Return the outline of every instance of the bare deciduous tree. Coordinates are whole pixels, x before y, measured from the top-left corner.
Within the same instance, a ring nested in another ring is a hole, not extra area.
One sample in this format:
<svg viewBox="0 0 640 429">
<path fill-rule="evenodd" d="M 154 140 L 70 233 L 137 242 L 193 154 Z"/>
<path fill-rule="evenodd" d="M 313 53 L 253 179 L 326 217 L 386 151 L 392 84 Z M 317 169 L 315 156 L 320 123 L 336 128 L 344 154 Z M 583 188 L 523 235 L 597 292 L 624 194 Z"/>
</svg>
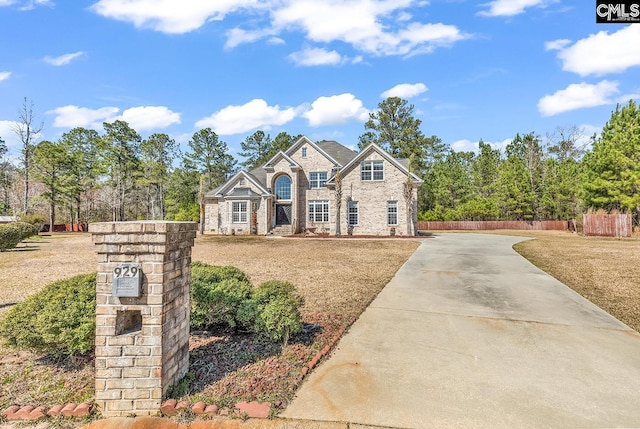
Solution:
<svg viewBox="0 0 640 429">
<path fill-rule="evenodd" d="M 24 177 L 24 191 L 23 212 L 26 214 L 29 208 L 29 176 L 34 145 L 43 127 L 43 123 L 37 126 L 34 125 L 34 104 L 25 97 L 22 106 L 18 112 L 18 122 L 15 123 L 13 130 L 19 139 L 22 145 L 19 159 L 24 169 L 23 175 Z"/>
</svg>

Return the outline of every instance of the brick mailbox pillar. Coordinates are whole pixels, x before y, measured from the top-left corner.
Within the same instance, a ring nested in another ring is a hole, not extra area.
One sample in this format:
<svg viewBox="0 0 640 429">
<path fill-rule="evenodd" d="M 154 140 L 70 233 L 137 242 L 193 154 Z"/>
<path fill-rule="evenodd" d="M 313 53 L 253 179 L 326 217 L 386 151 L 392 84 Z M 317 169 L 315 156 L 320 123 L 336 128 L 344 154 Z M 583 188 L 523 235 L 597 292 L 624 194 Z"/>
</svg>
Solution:
<svg viewBox="0 0 640 429">
<path fill-rule="evenodd" d="M 139 221 L 94 223 L 89 226 L 98 255 L 97 283 L 96 288 L 95 403 L 104 416 L 153 415 L 158 413 L 161 401 L 168 388 L 183 377 L 188 370 L 191 267 L 191 250 L 196 234 L 197 224 L 189 222 Z"/>
</svg>

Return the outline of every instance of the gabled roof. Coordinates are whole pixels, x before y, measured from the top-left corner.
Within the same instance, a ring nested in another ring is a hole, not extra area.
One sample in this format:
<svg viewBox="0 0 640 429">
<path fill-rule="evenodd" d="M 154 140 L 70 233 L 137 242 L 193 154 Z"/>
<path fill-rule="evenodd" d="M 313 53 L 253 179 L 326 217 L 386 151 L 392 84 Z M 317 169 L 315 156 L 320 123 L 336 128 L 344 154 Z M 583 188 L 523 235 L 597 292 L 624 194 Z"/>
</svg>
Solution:
<svg viewBox="0 0 640 429">
<path fill-rule="evenodd" d="M 235 175 L 219 187 L 213 190 L 206 193 L 205 196 L 207 198 L 215 198 L 228 197 L 226 196 L 231 195 L 236 191 L 232 189 L 232 184 L 236 183 L 237 179 L 241 176 L 243 177 L 257 187 L 262 193 L 262 195 L 270 195 L 270 194 L 261 182 L 256 179 L 253 175 L 241 170 Z M 239 189 L 250 189 L 248 188 L 236 188 Z M 225 193 L 231 191 L 230 195 Z M 259 194 L 253 193 L 257 196 Z"/>
<path fill-rule="evenodd" d="M 249 198 L 250 199 L 256 199 L 261 197 L 261 195 L 255 192 L 251 188 L 245 187 L 236 187 L 229 193 L 225 195 L 225 198 L 232 199 L 236 198 L 243 199 Z"/>
<path fill-rule="evenodd" d="M 396 159 L 389 154 L 377 145 L 372 143 L 355 156 L 351 161 L 340 170 L 345 173 L 345 174 L 373 152 L 377 153 L 387 161 L 393 165 L 405 174 L 409 174 L 408 164 L 408 160 Z M 422 183 L 423 181 L 418 176 L 411 172 L 411 176 L 415 182 Z M 332 186 L 335 175 L 334 175 L 326 183 Z"/>
<path fill-rule="evenodd" d="M 325 151 L 320 145 L 315 143 L 305 136 L 303 136 L 294 143 L 291 147 L 287 149 L 285 153 L 290 155 L 297 151 L 300 147 L 304 145 L 308 145 L 312 147 L 324 156 L 331 162 L 335 165 L 341 166 L 340 162 L 335 158 Z M 336 142 L 333 143 L 340 146 L 346 151 L 350 150 Z"/>
<path fill-rule="evenodd" d="M 317 143 L 318 148 L 319 147 L 327 154 L 337 161 L 340 166 L 345 165 L 358 154 L 357 152 L 352 150 L 345 146 L 335 141 L 322 140 Z"/>
<path fill-rule="evenodd" d="M 273 169 L 276 163 L 282 159 L 285 159 L 293 170 L 301 169 L 301 166 L 295 161 L 285 152 L 280 151 L 275 155 L 266 163 L 261 168 L 268 169 Z"/>
</svg>

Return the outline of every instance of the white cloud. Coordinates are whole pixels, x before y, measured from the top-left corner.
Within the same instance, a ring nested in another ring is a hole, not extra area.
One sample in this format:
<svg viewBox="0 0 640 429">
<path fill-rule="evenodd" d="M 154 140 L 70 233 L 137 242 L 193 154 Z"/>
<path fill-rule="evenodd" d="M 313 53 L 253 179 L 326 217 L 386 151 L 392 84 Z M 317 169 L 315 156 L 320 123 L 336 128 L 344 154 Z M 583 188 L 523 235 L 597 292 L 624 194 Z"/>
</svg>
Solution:
<svg viewBox="0 0 640 429">
<path fill-rule="evenodd" d="M 245 7 L 259 7 L 258 2 L 254 0 L 203 0 L 183 2 L 170 0 L 100 0 L 90 8 L 95 12 L 103 16 L 125 22 L 129 22 L 138 28 L 147 28 L 166 33 L 180 34 L 190 32 L 199 28 L 209 21 L 216 20 L 222 20 L 228 14 Z"/>
<path fill-rule="evenodd" d="M 563 49 L 571 43 L 571 40 L 565 39 L 557 39 L 559 40 L 550 41 L 545 43 L 545 49 L 546 51 L 555 50 L 561 50 Z"/>
<path fill-rule="evenodd" d="M 77 51 L 79 52 L 65 54 L 57 57 L 52 57 L 48 56 L 44 57 L 44 61 L 54 66 L 60 66 L 68 64 L 75 59 L 85 55 L 85 52 L 81 51 Z"/>
<path fill-rule="evenodd" d="M 331 51 L 321 48 L 308 48 L 301 51 L 295 52 L 289 55 L 289 57 L 296 65 L 303 66 L 335 65 L 340 64 L 345 60 L 337 51 Z"/>
<path fill-rule="evenodd" d="M 358 50 L 375 55 L 407 55 L 428 52 L 439 46 L 447 46 L 470 37 L 460 31 L 457 27 L 440 23 L 430 24 L 395 20 L 394 12 L 399 12 L 411 5 L 411 0 L 382 1 L 356 0 L 347 2 L 340 0 L 319 1 L 315 0 L 288 0 L 282 8 L 272 11 L 272 25 L 279 30 L 300 30 L 311 40 L 317 43 L 329 43 L 337 41 L 348 43 Z"/>
<path fill-rule="evenodd" d="M 467 139 L 463 139 L 454 142 L 450 145 L 453 150 L 457 152 L 470 152 L 479 153 L 479 141 L 471 141 Z M 512 139 L 505 139 L 501 141 L 493 142 L 483 141 L 483 143 L 490 145 L 493 150 L 497 149 L 501 152 L 504 152 L 504 150 L 509 143 L 511 143 Z"/>
<path fill-rule="evenodd" d="M 178 124 L 181 122 L 179 113 L 174 112 L 164 106 L 139 106 L 125 110 L 117 119 L 125 121 L 134 129 L 138 131 L 146 131 L 165 128 L 173 124 Z"/>
<path fill-rule="evenodd" d="M 58 107 L 46 113 L 55 115 L 53 126 L 60 128 L 68 128 L 81 127 L 93 129 L 101 129 L 103 122 L 114 121 L 119 111 L 118 107 L 104 107 L 97 109 L 91 109 L 84 107 L 80 107 L 73 105 L 66 106 Z"/>
<path fill-rule="evenodd" d="M 423 83 L 419 83 L 413 84 L 403 83 L 405 84 L 399 84 L 381 94 L 382 98 L 394 97 L 398 97 L 406 99 L 419 95 L 429 90 Z"/>
<path fill-rule="evenodd" d="M 605 31 L 598 32 L 578 41 L 574 44 L 559 49 L 558 57 L 562 62 L 562 70 L 576 73 L 582 76 L 593 75 L 599 76 L 611 73 L 621 73 L 632 67 L 640 65 L 640 26 L 632 24 L 610 34 Z"/>
<path fill-rule="evenodd" d="M 538 109 L 543 116 L 552 116 L 564 112 L 589 107 L 611 104 L 612 102 L 610 97 L 619 92 L 617 82 L 604 80 L 594 85 L 586 83 L 572 84 L 565 89 L 556 91 L 554 94 L 545 96 L 540 99 L 538 103 Z"/>
<path fill-rule="evenodd" d="M 3 71 L 5 72 L 0 72 L 0 82 L 6 80 L 11 76 L 11 72 Z"/>
<path fill-rule="evenodd" d="M 483 4 L 480 6 L 487 6 L 489 10 L 482 11 L 477 14 L 490 17 L 505 16 L 512 16 L 524 13 L 526 8 L 535 7 L 543 7 L 550 1 L 546 0 L 495 0 L 488 3 Z"/>
<path fill-rule="evenodd" d="M 274 33 L 272 30 L 268 29 L 253 31 L 249 31 L 238 28 L 234 28 L 226 32 L 227 40 L 224 45 L 225 49 L 232 49 L 236 47 L 241 44 L 254 42 L 268 36 L 272 36 Z M 272 38 L 269 40 L 278 39 L 276 38 Z"/>
<path fill-rule="evenodd" d="M 296 109 L 292 108 L 280 108 L 280 106 L 269 106 L 264 99 L 255 99 L 243 105 L 230 105 L 216 112 L 210 116 L 199 120 L 195 125 L 200 128 L 211 127 L 218 135 L 230 135 L 243 133 L 260 128 L 268 131 L 272 126 L 280 126 L 292 120 L 296 115 Z"/>
<path fill-rule="evenodd" d="M 235 28 L 227 32 L 226 48 L 233 48 L 241 44 L 253 42 L 266 37 L 272 38 L 285 31 L 302 31 L 308 40 L 318 43 L 341 41 L 351 45 L 358 50 L 376 55 L 407 55 L 429 52 L 440 46 L 447 46 L 470 37 L 455 26 L 440 23 L 430 24 L 412 21 L 413 16 L 405 10 L 411 8 L 424 7 L 429 3 L 412 0 L 324 0 L 207 0 L 184 2 L 168 0 L 99 0 L 90 8 L 95 12 L 106 17 L 131 23 L 138 28 L 150 28 L 159 32 L 180 34 L 196 30 L 212 20 L 222 20 L 231 13 L 245 11 L 251 14 L 250 25 L 257 27 L 251 30 Z"/>
<path fill-rule="evenodd" d="M 28 11 L 33 9 L 37 6 L 52 6 L 55 4 L 49 0 L 31 0 L 33 1 L 28 1 L 23 4 L 19 9 L 22 11 Z M 16 0 L 0 0 L 0 7 L 13 5 L 19 2 Z"/>
<path fill-rule="evenodd" d="M 47 0 L 37 0 L 33 1 L 30 1 L 20 8 L 21 11 L 29 11 L 35 9 L 36 6 L 48 6 L 53 7 L 54 5 L 53 1 Z"/>
<path fill-rule="evenodd" d="M 116 120 L 121 120 L 125 121 L 134 129 L 138 131 L 144 131 L 164 128 L 175 123 L 180 123 L 180 114 L 173 112 L 166 107 L 162 106 L 142 106 L 130 108 L 124 111 L 119 116 L 120 109 L 116 107 L 104 107 L 97 109 L 91 109 L 84 107 L 80 107 L 73 105 L 67 105 L 49 111 L 46 113 L 55 115 L 53 126 L 60 128 L 68 128 L 81 127 L 93 129 L 102 129 L 103 122 L 112 122 Z"/>
<path fill-rule="evenodd" d="M 309 122 L 310 126 L 315 127 L 327 125 L 334 125 L 343 124 L 352 121 L 367 121 L 369 112 L 363 105 L 362 101 L 358 99 L 352 94 L 348 93 L 332 96 L 323 96 L 316 99 L 311 105 L 311 109 L 302 114 Z"/>
<path fill-rule="evenodd" d="M 0 120 L 0 137 L 5 143 L 10 151 L 14 148 L 19 148 L 20 144 L 19 140 L 15 133 L 15 128 L 18 124 L 17 122 L 13 121 Z"/>
</svg>

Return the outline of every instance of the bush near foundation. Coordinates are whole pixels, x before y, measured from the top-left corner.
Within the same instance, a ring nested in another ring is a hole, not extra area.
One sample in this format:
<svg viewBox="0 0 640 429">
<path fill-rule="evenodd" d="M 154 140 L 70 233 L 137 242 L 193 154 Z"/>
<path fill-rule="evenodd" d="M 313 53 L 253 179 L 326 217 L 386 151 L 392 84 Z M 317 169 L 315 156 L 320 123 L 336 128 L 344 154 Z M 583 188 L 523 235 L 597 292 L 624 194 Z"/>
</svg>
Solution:
<svg viewBox="0 0 640 429">
<path fill-rule="evenodd" d="M 37 234 L 39 229 L 34 225 L 23 222 L 17 222 L 13 223 L 5 224 L 0 225 L 0 251 L 16 248 L 17 244 L 26 239 Z"/>
<path fill-rule="evenodd" d="M 96 273 L 79 275 L 52 283 L 40 291 L 14 306 L 0 321 L 0 335 L 4 337 L 9 345 L 57 356 L 70 356 L 83 354 L 94 349 L 95 325 L 95 297 Z"/>
</svg>

